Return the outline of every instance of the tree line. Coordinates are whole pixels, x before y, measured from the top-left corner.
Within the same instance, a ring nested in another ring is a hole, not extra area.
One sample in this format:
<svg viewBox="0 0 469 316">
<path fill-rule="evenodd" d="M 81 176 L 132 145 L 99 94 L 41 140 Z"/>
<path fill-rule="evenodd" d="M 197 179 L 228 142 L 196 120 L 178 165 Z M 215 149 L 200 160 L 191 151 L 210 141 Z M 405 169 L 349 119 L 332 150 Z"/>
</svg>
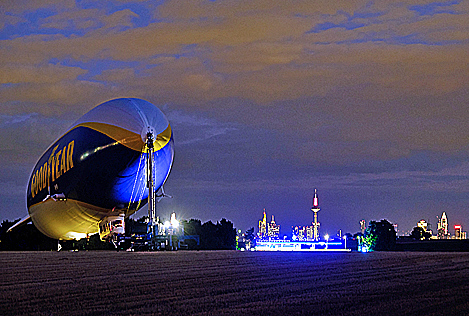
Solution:
<svg viewBox="0 0 469 316">
<path fill-rule="evenodd" d="M 367 246 L 370 251 L 387 251 L 395 249 L 397 236 L 396 232 L 393 225 L 387 220 L 384 219 L 378 222 L 376 221 L 370 221 L 368 228 L 367 228 L 363 237 L 363 243 Z"/>
<path fill-rule="evenodd" d="M 236 230 L 234 227 L 232 222 L 223 218 L 223 219 L 215 224 L 210 221 L 203 223 L 197 219 L 192 219 L 188 221 L 182 221 L 184 228 L 184 235 L 198 235 L 200 240 L 199 246 L 197 245 L 195 240 L 186 240 L 185 243 L 189 245 L 189 249 L 206 250 L 234 250 L 236 247 Z"/>
<path fill-rule="evenodd" d="M 232 222 L 224 218 L 216 223 L 210 221 L 203 223 L 198 219 L 182 220 L 181 224 L 184 228 L 184 235 L 198 236 L 199 243 L 194 239 L 187 239 L 184 241 L 190 250 L 232 250 L 236 249 L 236 230 Z M 4 220 L 1 224 L 0 229 L 0 251 L 26 251 L 33 250 L 37 251 L 52 250 L 58 250 L 58 240 L 48 237 L 43 234 L 32 224 L 23 225 L 11 232 L 6 231 L 20 219 L 13 221 Z M 381 251 L 394 250 L 396 247 L 396 233 L 392 224 L 383 218 L 381 221 L 371 221 L 364 234 L 358 233 L 353 236 L 360 238 L 362 243 L 367 246 L 370 251 Z M 62 249 L 67 250 L 110 250 L 115 249 L 112 243 L 101 241 L 97 233 L 86 238 L 78 240 L 60 241 Z M 411 234 L 408 238 L 416 240 L 424 240 L 429 238 L 431 235 L 419 227 L 415 227 Z M 255 240 L 254 227 L 245 232 L 244 239 L 250 242 L 251 246 L 255 246 Z M 131 234 L 130 228 L 137 222 L 144 220 L 144 218 L 137 220 L 129 218 L 126 221 L 126 236 Z"/>
<path fill-rule="evenodd" d="M 236 230 L 231 221 L 223 219 L 215 224 L 211 221 L 203 223 L 197 219 L 193 219 L 181 222 L 184 228 L 184 235 L 197 235 L 199 239 L 199 244 L 194 240 L 190 239 L 185 241 L 189 249 L 194 250 L 234 250 L 236 246 Z M 0 251 L 40 251 L 57 250 L 59 241 L 55 239 L 48 237 L 43 234 L 32 224 L 27 224 L 7 233 L 9 228 L 20 220 L 12 221 L 5 220 L 1 223 L 0 230 Z M 60 244 L 63 250 L 111 250 L 116 248 L 111 243 L 100 240 L 99 234 L 94 234 L 80 240 L 60 241 Z M 142 219 L 136 220 L 129 218 L 126 221 L 126 236 L 131 234 L 130 228 Z"/>
<path fill-rule="evenodd" d="M 367 246 L 369 250 L 374 251 L 381 251 L 396 250 L 396 245 L 397 235 L 392 224 L 383 218 L 381 221 L 370 221 L 369 225 L 364 233 L 361 237 L 363 242 L 363 244 Z M 408 240 L 420 241 L 425 240 L 429 240 L 431 237 L 431 233 L 427 232 L 421 227 L 415 226 L 409 236 L 399 237 Z"/>
</svg>

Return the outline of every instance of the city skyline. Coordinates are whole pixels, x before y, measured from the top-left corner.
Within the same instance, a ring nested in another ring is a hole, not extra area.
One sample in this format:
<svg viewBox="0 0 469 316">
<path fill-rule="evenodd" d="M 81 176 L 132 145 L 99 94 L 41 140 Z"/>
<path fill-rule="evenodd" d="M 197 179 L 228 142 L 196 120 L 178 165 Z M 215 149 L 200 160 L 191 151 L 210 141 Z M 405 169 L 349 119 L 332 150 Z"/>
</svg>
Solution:
<svg viewBox="0 0 469 316">
<path fill-rule="evenodd" d="M 316 218 L 313 217 L 312 221 L 308 223 L 298 223 L 292 226 L 290 230 L 286 229 L 281 230 L 281 224 L 277 223 L 274 219 L 275 214 L 271 214 L 272 219 L 270 223 L 267 220 L 267 213 L 265 208 L 263 211 L 263 219 L 258 221 L 257 232 L 257 236 L 262 240 L 292 238 L 294 234 L 298 235 L 299 230 L 300 234 L 311 241 L 318 241 L 325 235 L 332 237 L 337 236 L 342 237 L 342 235 L 349 234 L 353 235 L 357 233 L 364 234 L 368 223 L 370 222 L 363 219 L 358 222 L 356 231 L 344 231 L 340 229 L 334 233 L 325 227 L 324 226 L 325 231 L 323 234 L 319 233 L 319 238 L 315 238 L 314 228 L 315 226 Z M 441 216 L 437 216 L 439 219 L 436 224 L 436 228 L 432 230 L 432 225 L 428 223 L 424 218 L 417 222 L 412 228 L 419 227 L 426 232 L 430 233 L 433 239 L 466 239 L 466 233 L 464 230 L 464 224 L 458 223 L 449 224 L 449 220 L 446 212 L 443 212 Z M 413 230 L 405 231 L 401 231 L 397 228 L 399 223 L 392 223 L 395 228 L 397 236 L 410 236 Z M 316 194 L 316 204 L 313 197 L 313 208 L 318 207 L 317 200 Z M 272 226 L 276 231 L 272 234 L 270 230 Z"/>
<path fill-rule="evenodd" d="M 280 3 L 258 0 L 248 2 L 230 1 L 153 2 L 26 0 L 4 2 L 0 9 L 0 177 L 0 220 L 14 220 L 27 215 L 26 190 L 31 171 L 41 154 L 80 117 L 98 104 L 118 97 L 138 97 L 157 105 L 167 117 L 174 133 L 175 160 L 164 191 L 174 197 L 158 202 L 157 213 L 163 217 L 175 212 L 183 218 L 218 221 L 225 217 L 242 231 L 257 225 L 259 211 L 265 208 L 283 228 L 311 221 L 311 201 L 315 187 L 321 192 L 320 230 L 355 232 L 361 219 L 399 223 L 399 230 L 410 231 L 422 217 L 436 228 L 438 216 L 445 210 L 452 222 L 467 227 L 469 208 L 469 30 L 467 24 L 469 5 L 467 1 L 404 0 L 397 3 L 386 1 L 284 1 Z M 146 207 L 134 216 L 146 215 Z"/>
</svg>

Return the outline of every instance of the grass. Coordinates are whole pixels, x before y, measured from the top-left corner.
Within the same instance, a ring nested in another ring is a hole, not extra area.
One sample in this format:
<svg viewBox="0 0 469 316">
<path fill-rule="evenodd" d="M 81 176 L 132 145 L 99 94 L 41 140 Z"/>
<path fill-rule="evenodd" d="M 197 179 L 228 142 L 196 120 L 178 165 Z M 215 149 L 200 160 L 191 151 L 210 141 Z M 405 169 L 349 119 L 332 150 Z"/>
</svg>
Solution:
<svg viewBox="0 0 469 316">
<path fill-rule="evenodd" d="M 469 288 L 469 253 L 411 253 L 407 252 L 343 253 L 300 253 L 212 251 L 146 252 L 134 253 L 126 252 L 92 251 L 82 252 L 0 252 L 0 315 L 193 315 L 364 315 L 439 315 L 444 314 L 469 315 L 469 304 L 466 299 Z"/>
</svg>

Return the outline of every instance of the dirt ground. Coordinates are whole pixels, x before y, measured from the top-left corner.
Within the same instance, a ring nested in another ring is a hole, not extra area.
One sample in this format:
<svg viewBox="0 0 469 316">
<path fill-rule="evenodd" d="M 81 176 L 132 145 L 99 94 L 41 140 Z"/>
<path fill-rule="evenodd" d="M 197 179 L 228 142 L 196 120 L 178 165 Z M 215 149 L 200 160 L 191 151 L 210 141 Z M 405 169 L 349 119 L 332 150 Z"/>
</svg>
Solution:
<svg viewBox="0 0 469 316">
<path fill-rule="evenodd" d="M 413 252 L 337 253 L 238 252 L 232 251 L 126 252 L 97 251 L 81 252 L 0 252 L 0 315 L 228 315 L 469 315 L 469 253 L 419 253 Z"/>
</svg>

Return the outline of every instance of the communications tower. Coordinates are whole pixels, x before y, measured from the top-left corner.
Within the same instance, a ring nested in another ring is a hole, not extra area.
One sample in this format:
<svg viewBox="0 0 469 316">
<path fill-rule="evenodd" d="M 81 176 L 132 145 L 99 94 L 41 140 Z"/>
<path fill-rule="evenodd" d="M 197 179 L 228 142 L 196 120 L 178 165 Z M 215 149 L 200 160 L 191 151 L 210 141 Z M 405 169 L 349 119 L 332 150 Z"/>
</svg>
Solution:
<svg viewBox="0 0 469 316">
<path fill-rule="evenodd" d="M 315 189 L 315 191 L 313 199 L 312 208 L 311 210 L 314 214 L 313 229 L 313 240 L 315 241 L 319 241 L 319 230 L 320 224 L 318 221 L 318 214 L 317 214 L 320 210 L 320 208 L 318 206 L 318 200 L 317 189 Z"/>
</svg>

